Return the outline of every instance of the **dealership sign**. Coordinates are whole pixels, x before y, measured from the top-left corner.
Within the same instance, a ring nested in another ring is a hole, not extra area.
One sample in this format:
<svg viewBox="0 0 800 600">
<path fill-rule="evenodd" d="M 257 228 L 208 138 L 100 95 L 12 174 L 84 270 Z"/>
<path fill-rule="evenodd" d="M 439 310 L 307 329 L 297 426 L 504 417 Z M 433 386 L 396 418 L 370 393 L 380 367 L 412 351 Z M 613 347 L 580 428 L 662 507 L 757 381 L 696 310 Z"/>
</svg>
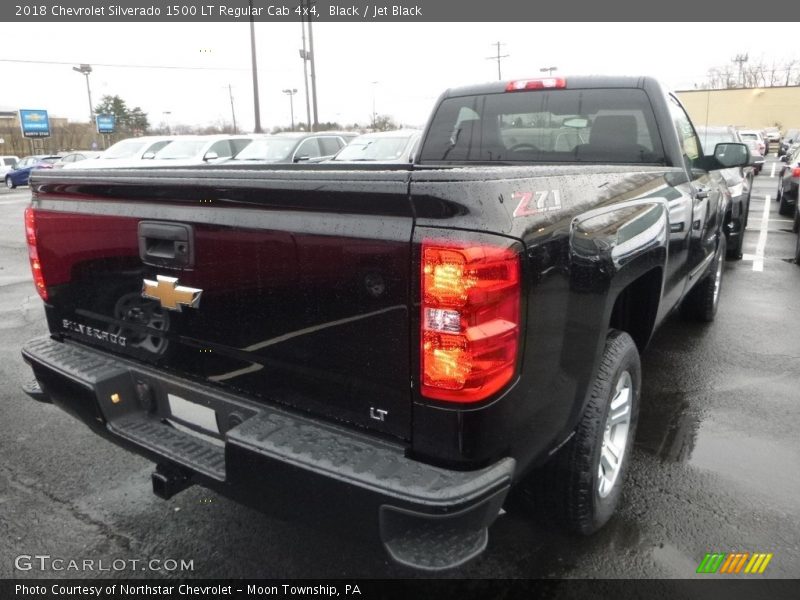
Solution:
<svg viewBox="0 0 800 600">
<path fill-rule="evenodd" d="M 48 114 L 46 110 L 19 109 L 19 113 L 20 123 L 23 136 L 31 138 L 46 137 L 50 137 L 50 130 Z"/>
<path fill-rule="evenodd" d="M 115 129 L 115 115 L 111 114 L 107 114 L 103 115 L 96 115 L 96 120 L 97 132 L 100 134 L 109 134 L 114 133 Z"/>
</svg>

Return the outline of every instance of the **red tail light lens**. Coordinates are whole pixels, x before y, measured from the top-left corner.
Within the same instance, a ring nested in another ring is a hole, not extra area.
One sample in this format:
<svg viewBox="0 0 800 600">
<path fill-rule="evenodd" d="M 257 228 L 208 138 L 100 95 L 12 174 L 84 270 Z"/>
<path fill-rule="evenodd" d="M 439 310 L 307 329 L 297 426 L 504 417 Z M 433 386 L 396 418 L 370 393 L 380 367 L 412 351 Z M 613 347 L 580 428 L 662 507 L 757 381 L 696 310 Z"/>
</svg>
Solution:
<svg viewBox="0 0 800 600">
<path fill-rule="evenodd" d="M 520 267 L 518 254 L 509 248 L 482 245 L 472 246 L 425 240 L 422 245 L 421 360 L 422 395 L 429 398 L 462 403 L 476 402 L 485 399 L 508 383 L 514 375 L 519 341 L 520 299 Z"/>
<path fill-rule="evenodd" d="M 541 89 L 562 89 L 566 88 L 566 78 L 551 77 L 553 78 L 542 78 L 523 80 L 516 80 L 508 82 L 505 92 L 508 92 Z"/>
<path fill-rule="evenodd" d="M 792 177 L 800 177 L 800 167 L 794 167 L 792 170 Z"/>
<path fill-rule="evenodd" d="M 38 293 L 44 301 L 48 301 L 49 297 L 44 278 L 38 252 L 37 243 L 36 223 L 35 212 L 32 207 L 27 207 L 24 214 L 26 237 L 29 253 L 29 257 L 35 286 Z"/>
</svg>

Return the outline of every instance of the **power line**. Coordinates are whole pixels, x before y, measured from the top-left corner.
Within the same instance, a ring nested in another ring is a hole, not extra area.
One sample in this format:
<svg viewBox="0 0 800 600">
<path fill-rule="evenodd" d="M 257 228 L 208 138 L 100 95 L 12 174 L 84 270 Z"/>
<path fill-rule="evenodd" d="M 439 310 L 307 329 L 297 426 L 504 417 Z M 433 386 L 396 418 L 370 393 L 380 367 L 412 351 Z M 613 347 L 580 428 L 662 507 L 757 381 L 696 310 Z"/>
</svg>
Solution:
<svg viewBox="0 0 800 600">
<path fill-rule="evenodd" d="M 209 67 L 166 65 L 147 65 L 125 64 L 103 63 L 91 62 L 93 66 L 124 68 L 161 69 L 184 70 L 221 70 L 228 71 L 232 70 L 243 71 L 249 71 L 249 68 L 235 67 Z M 10 63 L 33 64 L 60 65 L 75 65 L 77 61 L 73 61 L 69 62 L 65 61 L 26 60 L 24 59 L 0 59 L 0 62 Z"/>
</svg>

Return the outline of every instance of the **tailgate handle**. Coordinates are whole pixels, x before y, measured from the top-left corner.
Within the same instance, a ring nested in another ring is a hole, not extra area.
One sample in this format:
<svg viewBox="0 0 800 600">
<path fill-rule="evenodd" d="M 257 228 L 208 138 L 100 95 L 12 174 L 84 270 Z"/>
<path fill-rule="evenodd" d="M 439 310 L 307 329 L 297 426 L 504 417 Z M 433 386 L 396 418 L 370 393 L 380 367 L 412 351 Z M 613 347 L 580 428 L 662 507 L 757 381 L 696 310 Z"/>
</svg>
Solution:
<svg viewBox="0 0 800 600">
<path fill-rule="evenodd" d="M 193 230 L 190 225 L 159 222 L 141 221 L 138 225 L 139 256 L 145 264 L 161 267 L 172 268 L 184 268 L 194 266 L 194 239 Z"/>
</svg>

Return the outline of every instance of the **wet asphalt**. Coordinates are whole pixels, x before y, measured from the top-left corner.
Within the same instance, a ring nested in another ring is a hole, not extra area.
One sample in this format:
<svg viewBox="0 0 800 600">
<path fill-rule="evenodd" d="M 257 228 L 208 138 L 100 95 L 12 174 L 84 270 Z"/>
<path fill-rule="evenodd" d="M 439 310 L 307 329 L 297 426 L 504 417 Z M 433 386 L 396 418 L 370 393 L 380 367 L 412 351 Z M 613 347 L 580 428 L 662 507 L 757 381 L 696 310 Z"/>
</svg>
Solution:
<svg viewBox="0 0 800 600">
<path fill-rule="evenodd" d="M 743 261 L 727 261 L 717 321 L 707 326 L 684 322 L 674 315 L 660 328 L 643 357 L 643 397 L 636 443 L 619 512 L 603 530 L 589 538 L 565 535 L 546 521 L 516 509 L 502 516 L 490 530 L 489 548 L 480 559 L 441 577 L 691 578 L 706 552 L 766 552 L 774 555 L 763 577 L 800 577 L 800 267 L 791 262 L 795 240 L 789 219 L 777 215 L 777 177 L 771 177 L 772 158 L 754 184 Z M 166 502 L 153 496 L 150 489 L 151 464 L 106 442 L 56 408 L 31 402 L 18 389 L 30 375 L 18 352 L 25 340 L 46 333 L 41 303 L 31 284 L 21 216 L 30 193 L 23 189 L 0 191 L 0 546 L 0 577 L 153 577 L 168 573 L 125 568 L 119 571 L 19 571 L 14 566 L 18 555 L 49 555 L 54 558 L 101 560 L 193 560 L 193 570 L 170 573 L 182 577 L 328 578 L 341 577 L 415 577 L 415 573 L 390 563 L 377 543 L 312 529 L 301 522 L 283 522 L 195 486 Z"/>
</svg>

